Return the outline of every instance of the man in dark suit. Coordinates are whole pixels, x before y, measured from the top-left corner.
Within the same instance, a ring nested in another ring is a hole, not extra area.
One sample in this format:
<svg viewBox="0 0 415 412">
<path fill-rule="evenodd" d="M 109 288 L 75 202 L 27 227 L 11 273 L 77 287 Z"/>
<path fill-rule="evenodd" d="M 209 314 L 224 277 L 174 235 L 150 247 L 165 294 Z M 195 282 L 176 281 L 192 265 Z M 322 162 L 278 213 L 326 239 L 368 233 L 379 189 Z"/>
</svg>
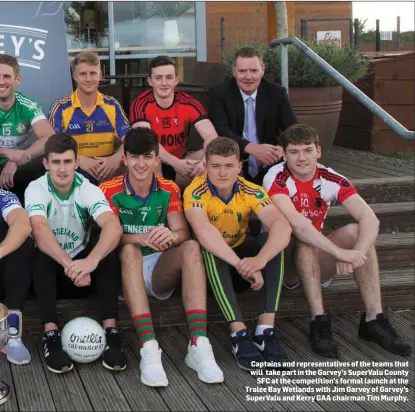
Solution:
<svg viewBox="0 0 415 412">
<path fill-rule="evenodd" d="M 297 119 L 289 101 L 286 90 L 282 86 L 266 81 L 263 77 L 265 69 L 262 55 L 253 48 L 247 47 L 241 49 L 236 53 L 233 68 L 234 77 L 210 89 L 210 96 L 209 117 L 219 135 L 233 138 L 239 144 L 241 156 L 244 160 L 244 177 L 257 184 L 262 184 L 263 178 L 270 166 L 274 165 L 282 155 L 282 149 L 279 145 L 279 134 L 290 126 L 297 123 Z"/>
</svg>

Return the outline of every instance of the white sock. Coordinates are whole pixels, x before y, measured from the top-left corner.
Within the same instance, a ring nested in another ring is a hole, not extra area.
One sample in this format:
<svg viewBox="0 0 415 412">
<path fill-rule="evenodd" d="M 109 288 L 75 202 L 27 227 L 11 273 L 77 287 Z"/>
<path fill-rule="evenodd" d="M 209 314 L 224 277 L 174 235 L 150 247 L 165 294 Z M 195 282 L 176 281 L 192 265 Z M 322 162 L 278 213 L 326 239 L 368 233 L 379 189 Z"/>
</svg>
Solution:
<svg viewBox="0 0 415 412">
<path fill-rule="evenodd" d="M 265 329 L 273 328 L 273 326 L 271 325 L 261 324 L 256 326 L 255 336 L 262 335 L 263 335 Z"/>
<path fill-rule="evenodd" d="M 369 316 L 366 315 L 365 320 L 367 322 L 369 322 L 377 319 L 377 315 Z M 381 311 L 380 313 L 382 313 Z"/>
</svg>

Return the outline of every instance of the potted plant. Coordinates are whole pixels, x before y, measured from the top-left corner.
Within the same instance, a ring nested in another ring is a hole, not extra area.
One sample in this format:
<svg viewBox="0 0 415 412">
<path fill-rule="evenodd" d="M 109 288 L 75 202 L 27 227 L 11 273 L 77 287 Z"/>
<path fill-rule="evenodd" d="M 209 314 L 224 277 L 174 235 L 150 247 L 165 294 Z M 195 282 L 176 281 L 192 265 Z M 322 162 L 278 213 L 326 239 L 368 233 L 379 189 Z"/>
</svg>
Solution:
<svg viewBox="0 0 415 412">
<path fill-rule="evenodd" d="M 156 1 L 152 3 L 150 10 L 150 17 L 156 16 L 160 16 L 164 20 L 163 45 L 173 47 L 178 45 L 180 41 L 180 38 L 178 29 L 177 18 L 180 17 L 186 13 L 192 8 L 194 7 L 194 3 L 187 1 L 175 2 L 177 1 L 169 2 L 162 2 Z"/>
<path fill-rule="evenodd" d="M 299 122 L 308 124 L 315 128 L 319 134 L 323 153 L 322 162 L 324 162 L 335 138 L 342 106 L 343 89 L 331 77 L 327 75 L 310 59 L 294 46 L 288 46 L 289 75 L 289 98 L 298 118 Z M 369 71 L 370 60 L 357 50 L 349 46 L 340 47 L 331 43 L 320 44 L 310 41 L 304 42 L 317 54 L 338 71 L 353 84 L 364 77 Z M 243 47 L 253 47 L 260 51 L 264 57 L 265 71 L 264 78 L 272 82 L 280 83 L 281 74 L 280 63 L 280 54 L 278 49 L 269 49 L 265 44 L 250 44 L 246 43 L 234 45 L 224 53 L 223 61 L 227 68 L 228 75 L 232 77 L 232 65 L 236 51 Z"/>
</svg>

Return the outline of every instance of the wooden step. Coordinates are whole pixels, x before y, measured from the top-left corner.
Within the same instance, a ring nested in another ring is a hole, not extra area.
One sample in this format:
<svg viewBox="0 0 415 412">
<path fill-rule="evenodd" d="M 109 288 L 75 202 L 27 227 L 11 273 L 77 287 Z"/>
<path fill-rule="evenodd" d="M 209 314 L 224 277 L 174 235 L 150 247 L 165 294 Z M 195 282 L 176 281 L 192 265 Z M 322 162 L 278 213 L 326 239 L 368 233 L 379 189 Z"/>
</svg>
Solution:
<svg viewBox="0 0 415 412">
<path fill-rule="evenodd" d="M 415 256 L 414 251 L 415 232 L 400 232 L 396 233 L 380 233 L 376 242 L 376 247 L 380 268 L 381 270 L 407 268 L 414 267 Z"/>
<path fill-rule="evenodd" d="M 415 223 L 414 214 L 415 202 L 411 201 L 412 202 L 379 203 L 371 204 L 370 206 L 377 216 L 380 222 L 380 233 L 405 232 L 411 232 L 415 231 Z M 324 226 L 324 232 L 329 233 L 347 224 L 355 222 L 355 221 L 345 209 L 340 205 L 338 206 L 332 206 L 329 210 Z"/>
<path fill-rule="evenodd" d="M 415 299 L 414 295 L 415 285 L 413 268 L 382 271 L 381 278 L 382 300 L 384 308 L 399 309 L 415 308 Z M 345 313 L 363 310 L 363 304 L 356 284 L 352 276 L 336 276 L 329 287 L 323 290 L 325 308 L 334 313 Z M 165 301 L 160 301 L 150 298 L 150 306 L 154 324 L 160 326 L 185 324 L 185 315 L 181 298 L 178 290 L 171 298 Z M 57 304 L 58 318 L 61 325 L 73 318 L 79 316 L 89 316 L 98 320 L 98 307 L 97 300 L 93 297 L 85 299 L 61 300 Z M 286 317 L 305 316 L 309 315 L 309 311 L 302 288 L 300 287 L 294 290 L 283 290 L 280 299 L 280 306 L 277 313 L 277 317 Z M 32 332 L 41 332 L 40 321 L 35 301 L 31 299 L 26 301 L 24 313 L 24 330 Z M 238 296 L 241 308 L 246 319 L 256 319 L 258 312 L 258 295 L 248 290 Z M 223 322 L 224 319 L 213 296 L 208 295 L 208 322 Z M 118 327 L 123 328 L 131 328 L 131 319 L 126 302 L 120 299 L 119 306 Z"/>
<path fill-rule="evenodd" d="M 386 177 L 357 179 L 351 179 L 358 192 L 366 202 L 370 204 L 377 203 L 386 203 L 407 202 L 415 200 L 415 180 L 413 176 L 401 176 L 399 177 Z"/>
</svg>

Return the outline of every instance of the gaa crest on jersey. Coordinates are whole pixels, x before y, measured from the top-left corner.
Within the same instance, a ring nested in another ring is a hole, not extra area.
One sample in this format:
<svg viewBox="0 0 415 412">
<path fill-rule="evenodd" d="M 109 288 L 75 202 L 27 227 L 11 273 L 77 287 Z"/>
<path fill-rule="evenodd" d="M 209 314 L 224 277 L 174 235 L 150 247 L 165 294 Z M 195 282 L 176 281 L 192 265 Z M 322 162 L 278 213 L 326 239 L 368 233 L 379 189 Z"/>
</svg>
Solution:
<svg viewBox="0 0 415 412">
<path fill-rule="evenodd" d="M 161 216 L 163 212 L 163 206 L 161 205 L 159 206 L 157 206 L 156 211 L 158 216 Z"/>
<path fill-rule="evenodd" d="M 19 124 L 16 128 L 17 131 L 21 134 L 23 134 L 26 130 L 26 126 L 24 124 L 20 123 Z"/>
<path fill-rule="evenodd" d="M 264 192 L 260 190 L 258 190 L 255 196 L 257 199 L 262 199 L 264 196 Z"/>
<path fill-rule="evenodd" d="M 315 198 L 315 205 L 319 208 L 321 208 L 323 204 L 323 202 L 322 198 L 318 197 L 319 198 Z"/>
</svg>

